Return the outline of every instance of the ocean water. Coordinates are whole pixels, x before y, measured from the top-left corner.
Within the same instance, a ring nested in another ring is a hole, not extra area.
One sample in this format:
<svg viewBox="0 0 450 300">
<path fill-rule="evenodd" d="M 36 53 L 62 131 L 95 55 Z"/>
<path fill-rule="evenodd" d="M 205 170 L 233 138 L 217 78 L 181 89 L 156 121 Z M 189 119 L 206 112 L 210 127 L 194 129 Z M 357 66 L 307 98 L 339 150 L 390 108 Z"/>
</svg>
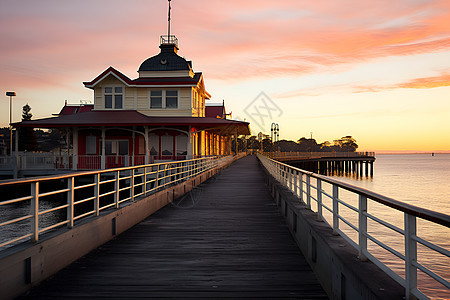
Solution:
<svg viewBox="0 0 450 300">
<path fill-rule="evenodd" d="M 374 174 L 373 178 L 349 176 L 333 176 L 335 179 L 370 190 L 385 196 L 416 206 L 449 215 L 450 211 L 450 154 L 404 154 L 396 154 L 394 155 L 377 155 L 374 165 Z M 418 261 L 446 280 L 450 280 L 450 259 L 423 246 L 418 245 Z M 418 236 L 434 243 L 450 251 L 450 229 L 418 218 L 417 225 L 417 232 Z M 368 222 L 368 230 L 371 235 L 404 255 L 404 240 L 401 235 L 374 222 Z M 450 299 L 450 289 L 431 279 L 419 270 L 418 275 L 418 285 L 420 290 L 433 299 Z M 368 212 L 389 222 L 404 230 L 404 218 L 403 214 L 372 201 L 368 205 Z M 379 259 L 389 266 L 400 276 L 404 277 L 404 262 L 392 254 L 373 243 L 369 243 L 368 249 Z M 355 196 L 344 191 L 340 194 L 340 198 L 345 200 L 357 207 L 358 202 Z M 351 211 L 343 208 L 342 214 L 357 225 L 357 216 Z M 353 240 L 357 240 L 356 232 L 344 224 L 342 228 Z M 326 216 L 328 221 L 330 216 Z"/>
</svg>

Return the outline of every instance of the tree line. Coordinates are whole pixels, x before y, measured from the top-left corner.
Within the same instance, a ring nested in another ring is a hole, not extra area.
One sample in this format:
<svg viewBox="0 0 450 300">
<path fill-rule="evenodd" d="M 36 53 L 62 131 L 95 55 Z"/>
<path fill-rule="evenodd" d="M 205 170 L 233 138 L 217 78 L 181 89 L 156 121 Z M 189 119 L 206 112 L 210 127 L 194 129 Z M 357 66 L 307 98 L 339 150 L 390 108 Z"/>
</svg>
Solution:
<svg viewBox="0 0 450 300">
<path fill-rule="evenodd" d="M 244 138 L 237 138 L 238 148 L 241 151 L 246 149 L 261 150 L 268 152 L 276 151 L 283 152 L 355 152 L 358 147 L 356 140 L 351 136 L 345 136 L 335 140 L 331 143 L 327 141 L 318 144 L 314 138 L 307 138 L 303 137 L 297 140 L 297 142 L 289 140 L 282 140 L 272 143 L 271 139 L 267 138 L 260 140 L 255 136 L 252 136 L 246 139 Z M 233 139 L 232 145 L 232 149 L 235 150 L 235 142 Z"/>
</svg>

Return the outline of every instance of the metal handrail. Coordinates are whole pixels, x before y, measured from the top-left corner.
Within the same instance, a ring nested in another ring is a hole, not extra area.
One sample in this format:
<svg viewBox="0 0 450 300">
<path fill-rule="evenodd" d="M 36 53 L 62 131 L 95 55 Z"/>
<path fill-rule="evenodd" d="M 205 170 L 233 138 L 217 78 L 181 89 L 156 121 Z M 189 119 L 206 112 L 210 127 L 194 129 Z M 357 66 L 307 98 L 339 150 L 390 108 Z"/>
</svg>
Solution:
<svg viewBox="0 0 450 300">
<path fill-rule="evenodd" d="M 418 263 L 417 243 L 421 244 L 438 253 L 450 257 L 450 252 L 436 245 L 417 236 L 417 218 L 450 228 L 450 216 L 445 214 L 404 203 L 368 190 L 321 175 L 293 167 L 260 154 L 257 155 L 262 164 L 273 177 L 289 189 L 304 203 L 312 210 L 311 199 L 317 204 L 317 211 L 318 219 L 325 221 L 334 231 L 352 244 L 359 252 L 359 259 L 364 260 L 369 259 L 376 265 L 405 288 L 407 299 L 413 298 L 426 299 L 426 295 L 419 290 L 417 284 L 417 270 L 419 269 L 425 273 L 431 278 L 449 288 L 449 282 L 425 267 Z M 398 251 L 378 240 L 368 233 L 367 227 L 369 218 L 379 224 L 404 236 L 404 255 Z M 403 213 L 404 217 L 404 230 L 368 213 L 368 199 Z M 403 260 L 405 264 L 405 274 L 404 278 L 398 274 L 368 251 L 367 246 L 369 240 Z M 340 206 L 346 207 L 352 211 L 356 210 L 358 217 L 358 225 L 353 224 L 338 212 Z M 345 202 L 339 195 L 340 189 L 356 194 L 359 198 L 357 207 Z M 355 242 L 339 228 L 340 222 L 347 225 L 358 233 L 358 238 Z M 328 222 L 322 213 L 323 207 L 332 214 L 332 222 Z M 322 189 L 322 183 L 329 183 L 333 191 L 331 195 Z M 322 202 L 322 195 L 326 195 L 332 202 L 332 208 Z M 311 189 L 315 189 L 316 197 L 311 196 Z M 311 178 L 315 178 L 316 186 L 311 182 Z"/>
<path fill-rule="evenodd" d="M 19 222 L 31 222 L 31 232 L 21 232 L 22 237 L 4 237 L 0 242 L 0 251 L 4 247 L 29 238 L 35 242 L 39 240 L 41 233 L 65 225 L 69 228 L 75 226 L 74 222 L 92 215 L 97 216 L 104 210 L 112 207 L 116 209 L 122 206 L 124 202 L 135 201 L 137 197 L 143 197 L 167 187 L 189 179 L 213 168 L 223 166 L 233 160 L 233 156 L 213 156 L 180 161 L 173 161 L 137 166 L 91 171 L 86 171 L 39 177 L 0 181 L 0 189 L 13 190 L 17 187 L 21 192 L 29 191 L 28 195 L 21 195 L 16 198 L 0 200 L 0 209 L 8 205 L 8 209 L 14 209 L 16 203 L 30 205 L 32 212 L 21 216 L 15 215 L 9 219 L 0 221 L 0 229 L 6 226 L 19 226 Z M 59 211 L 67 211 L 66 219 L 48 220 L 45 225 L 40 219 L 45 215 L 57 213 Z M 64 202 L 58 206 L 46 208 L 40 206 L 41 202 L 53 197 L 57 197 Z M 75 213 L 75 207 L 84 208 L 90 200 L 93 204 L 88 208 Z M 76 191 L 78 200 L 74 198 Z"/>
<path fill-rule="evenodd" d="M 300 159 L 319 158 L 375 158 L 375 152 L 285 152 L 278 151 L 274 152 L 267 152 L 261 153 L 265 156 L 274 159 L 286 159 L 290 158 L 294 159 L 296 158 Z"/>
</svg>

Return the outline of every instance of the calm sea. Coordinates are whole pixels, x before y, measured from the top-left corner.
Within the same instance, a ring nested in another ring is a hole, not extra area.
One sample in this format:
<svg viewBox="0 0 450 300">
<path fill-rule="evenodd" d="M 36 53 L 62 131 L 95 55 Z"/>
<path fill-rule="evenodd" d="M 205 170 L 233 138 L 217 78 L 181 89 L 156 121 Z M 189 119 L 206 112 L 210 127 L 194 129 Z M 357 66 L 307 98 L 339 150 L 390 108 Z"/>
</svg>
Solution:
<svg viewBox="0 0 450 300">
<path fill-rule="evenodd" d="M 450 215 L 450 154 L 402 154 L 393 155 L 377 155 L 374 165 L 374 178 L 334 176 L 338 180 L 361 187 L 409 204 Z M 450 259 L 430 251 L 425 247 L 418 246 L 419 262 L 444 278 L 450 281 Z M 418 220 L 417 228 L 419 236 L 431 241 L 448 250 L 450 249 L 450 229 L 424 221 Z M 450 299 L 450 290 L 432 280 L 426 275 L 419 271 L 419 287 L 422 291 L 436 299 Z M 369 224 L 369 230 L 375 236 L 403 254 L 404 241 L 400 235 L 390 230 L 374 224 Z M 369 245 L 369 250 L 374 252 L 378 258 L 387 264 L 400 275 L 404 276 L 404 265 L 401 260 L 376 245 Z M 379 216 L 403 229 L 403 215 L 374 203 L 369 203 L 369 213 Z M 349 232 L 351 237 L 356 239 L 356 233 L 351 233 L 350 229 L 346 227 L 345 233 Z M 356 220 L 351 213 L 347 213 L 350 219 Z M 356 199 L 351 201 L 357 204 Z"/>
</svg>

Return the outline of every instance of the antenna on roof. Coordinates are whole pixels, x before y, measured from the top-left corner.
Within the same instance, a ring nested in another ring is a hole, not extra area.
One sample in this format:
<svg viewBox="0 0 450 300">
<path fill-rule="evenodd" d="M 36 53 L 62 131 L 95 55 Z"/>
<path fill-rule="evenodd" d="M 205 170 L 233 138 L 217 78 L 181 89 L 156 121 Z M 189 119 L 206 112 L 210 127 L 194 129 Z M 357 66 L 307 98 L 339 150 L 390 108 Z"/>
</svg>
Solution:
<svg viewBox="0 0 450 300">
<path fill-rule="evenodd" d="M 169 5 L 168 14 L 168 37 L 170 43 L 170 30 L 171 14 L 171 0 L 168 0 Z"/>
</svg>

